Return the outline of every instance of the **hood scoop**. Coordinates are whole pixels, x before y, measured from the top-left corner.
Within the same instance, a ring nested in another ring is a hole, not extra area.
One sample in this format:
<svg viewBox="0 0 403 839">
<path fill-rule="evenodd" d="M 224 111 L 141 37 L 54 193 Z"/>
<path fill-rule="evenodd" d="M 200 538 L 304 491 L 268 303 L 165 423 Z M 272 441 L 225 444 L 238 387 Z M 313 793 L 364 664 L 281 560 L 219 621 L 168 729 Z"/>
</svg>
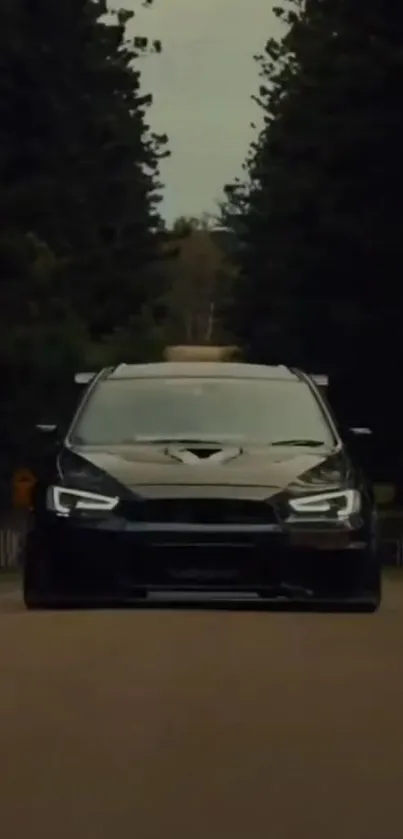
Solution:
<svg viewBox="0 0 403 839">
<path fill-rule="evenodd" d="M 201 448 L 187 448 L 186 450 L 200 459 L 207 459 L 216 454 L 220 453 L 223 450 L 220 448 L 205 448 L 199 447 Z"/>
<path fill-rule="evenodd" d="M 206 464 L 219 464 L 224 463 L 242 454 L 242 449 L 238 447 L 225 448 L 214 446 L 195 446 L 187 447 L 171 445 L 167 447 L 166 454 L 187 465 Z"/>
</svg>

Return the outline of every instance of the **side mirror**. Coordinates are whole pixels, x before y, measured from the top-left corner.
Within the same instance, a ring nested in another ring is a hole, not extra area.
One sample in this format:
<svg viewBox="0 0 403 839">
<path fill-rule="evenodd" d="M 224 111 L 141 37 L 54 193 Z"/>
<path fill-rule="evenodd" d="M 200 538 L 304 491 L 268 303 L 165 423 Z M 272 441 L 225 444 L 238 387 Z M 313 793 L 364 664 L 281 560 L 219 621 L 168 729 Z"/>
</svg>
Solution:
<svg viewBox="0 0 403 839">
<path fill-rule="evenodd" d="M 354 427 L 349 429 L 351 435 L 355 437 L 365 437 L 372 436 L 372 430 L 366 427 Z"/>
</svg>

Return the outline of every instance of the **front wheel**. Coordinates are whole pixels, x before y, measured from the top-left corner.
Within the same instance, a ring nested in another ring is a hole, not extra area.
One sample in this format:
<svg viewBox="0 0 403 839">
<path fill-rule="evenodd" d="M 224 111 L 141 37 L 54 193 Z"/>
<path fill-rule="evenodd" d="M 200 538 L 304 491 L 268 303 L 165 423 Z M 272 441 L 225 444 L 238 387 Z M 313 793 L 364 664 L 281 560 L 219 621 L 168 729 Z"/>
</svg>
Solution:
<svg viewBox="0 0 403 839">
<path fill-rule="evenodd" d="M 352 611 L 363 614 L 374 614 L 379 610 L 380 606 L 380 602 L 376 601 L 372 601 L 368 600 L 358 604 Z"/>
<path fill-rule="evenodd" d="M 36 610 L 49 608 L 49 595 L 45 568 L 44 563 L 37 559 L 25 558 L 23 565 L 23 577 L 22 581 L 23 593 L 23 598 L 25 606 L 28 610 Z"/>
<path fill-rule="evenodd" d="M 380 564 L 376 563 L 369 571 L 365 578 L 361 587 L 361 592 L 355 609 L 353 610 L 362 613 L 374 613 L 378 611 L 380 607 L 382 598 L 382 574 Z"/>
</svg>

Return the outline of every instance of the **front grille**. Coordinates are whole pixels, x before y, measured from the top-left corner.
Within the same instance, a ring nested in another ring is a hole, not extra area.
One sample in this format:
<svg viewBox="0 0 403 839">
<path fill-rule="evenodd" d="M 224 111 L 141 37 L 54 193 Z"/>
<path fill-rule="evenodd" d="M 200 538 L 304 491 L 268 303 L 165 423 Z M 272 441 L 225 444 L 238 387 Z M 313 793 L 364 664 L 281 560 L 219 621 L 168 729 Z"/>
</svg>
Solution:
<svg viewBox="0 0 403 839">
<path fill-rule="evenodd" d="M 273 507 L 266 502 L 242 500 L 220 499 L 207 499 L 172 498 L 168 499 L 155 499 L 138 502 L 122 502 L 120 509 L 121 514 L 128 520 L 142 522 L 190 524 L 203 524 L 254 525 L 275 524 L 277 521 Z"/>
<path fill-rule="evenodd" d="M 287 550 L 277 537 L 264 544 L 238 545 L 222 545 L 218 549 L 211 545 L 150 545 L 130 553 L 121 567 L 123 583 L 127 588 L 144 586 L 164 589 L 203 590 L 263 591 L 271 587 L 288 586 L 292 589 L 308 589 L 318 595 L 325 597 L 348 592 L 359 587 L 363 572 L 362 560 L 357 562 L 357 557 L 338 553 L 325 555 L 303 549 Z"/>
</svg>

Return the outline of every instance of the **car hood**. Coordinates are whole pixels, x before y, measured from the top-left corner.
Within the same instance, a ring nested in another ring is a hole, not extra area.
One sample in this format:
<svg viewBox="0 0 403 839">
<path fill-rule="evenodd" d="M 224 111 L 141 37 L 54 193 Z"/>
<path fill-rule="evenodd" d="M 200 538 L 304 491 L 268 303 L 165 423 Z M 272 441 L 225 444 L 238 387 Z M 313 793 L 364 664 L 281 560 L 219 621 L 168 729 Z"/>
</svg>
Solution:
<svg viewBox="0 0 403 839">
<path fill-rule="evenodd" d="M 296 494 L 321 491 L 345 484 L 348 479 L 348 464 L 343 452 L 295 447 L 246 446 L 242 449 L 234 446 L 188 448 L 177 445 L 137 444 L 130 446 L 94 448 L 90 447 L 79 447 L 66 451 L 61 460 L 62 471 L 66 474 L 66 460 L 73 455 L 83 464 L 103 474 L 127 489 L 145 496 L 152 495 L 163 488 L 166 493 L 172 495 L 185 486 L 203 491 L 203 487 L 230 488 L 248 487 L 263 491 L 256 494 L 266 498 L 291 487 Z"/>
</svg>

